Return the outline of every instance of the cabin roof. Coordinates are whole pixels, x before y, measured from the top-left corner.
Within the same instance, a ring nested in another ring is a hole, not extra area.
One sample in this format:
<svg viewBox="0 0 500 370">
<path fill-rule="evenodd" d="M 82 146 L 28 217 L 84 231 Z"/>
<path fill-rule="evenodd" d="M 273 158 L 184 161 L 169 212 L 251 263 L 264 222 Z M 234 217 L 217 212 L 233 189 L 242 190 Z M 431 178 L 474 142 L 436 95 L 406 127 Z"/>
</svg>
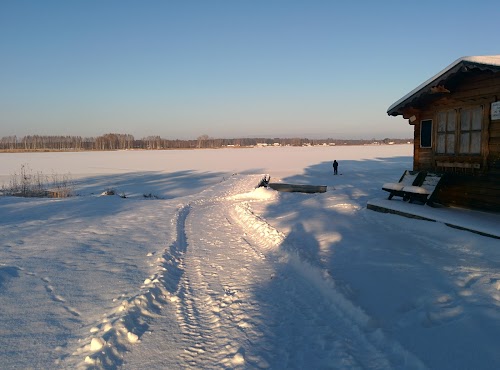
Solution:
<svg viewBox="0 0 500 370">
<path fill-rule="evenodd" d="M 426 81 L 390 106 L 387 111 L 387 115 L 395 116 L 402 115 L 405 107 L 410 106 L 414 102 L 425 95 L 428 95 L 434 93 L 434 89 L 438 88 L 444 84 L 448 79 L 458 73 L 466 72 L 474 69 L 485 70 L 495 72 L 500 71 L 500 55 L 493 55 L 489 56 L 469 56 L 460 58 L 455 61 L 437 74 Z"/>
</svg>

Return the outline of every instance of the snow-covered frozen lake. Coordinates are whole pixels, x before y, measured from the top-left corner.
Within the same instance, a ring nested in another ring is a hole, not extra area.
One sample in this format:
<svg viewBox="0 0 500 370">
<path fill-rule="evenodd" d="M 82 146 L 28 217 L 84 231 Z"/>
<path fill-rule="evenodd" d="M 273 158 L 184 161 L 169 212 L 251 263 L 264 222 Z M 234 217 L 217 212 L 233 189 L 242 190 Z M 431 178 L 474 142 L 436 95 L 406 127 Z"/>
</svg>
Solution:
<svg viewBox="0 0 500 370">
<path fill-rule="evenodd" d="M 177 151 L 140 151 L 0 154 L 0 183 L 8 184 L 10 175 L 24 165 L 47 174 L 71 174 L 78 196 L 60 199 L 0 197 L 0 367 L 7 369 L 101 368 L 146 369 L 413 369 L 500 369 L 500 241 L 442 225 L 366 210 L 367 200 L 386 197 L 380 185 L 398 180 L 404 170 L 412 167 L 412 145 L 387 146 L 295 147 Z M 329 186 L 326 194 L 282 193 L 255 187 L 265 173 L 275 181 Z M 100 196 L 109 187 L 126 196 Z M 339 176 L 333 176 L 332 160 L 339 161 Z"/>
</svg>

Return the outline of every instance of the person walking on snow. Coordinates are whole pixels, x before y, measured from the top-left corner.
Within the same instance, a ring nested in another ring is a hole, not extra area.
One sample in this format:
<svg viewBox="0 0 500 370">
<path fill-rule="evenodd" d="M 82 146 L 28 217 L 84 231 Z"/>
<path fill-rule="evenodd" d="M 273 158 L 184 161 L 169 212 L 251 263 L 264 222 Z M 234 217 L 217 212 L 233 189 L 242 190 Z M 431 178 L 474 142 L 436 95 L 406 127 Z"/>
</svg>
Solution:
<svg viewBox="0 0 500 370">
<path fill-rule="evenodd" d="M 334 175 L 337 175 L 338 173 L 338 162 L 335 160 L 334 159 L 333 165 Z"/>
</svg>

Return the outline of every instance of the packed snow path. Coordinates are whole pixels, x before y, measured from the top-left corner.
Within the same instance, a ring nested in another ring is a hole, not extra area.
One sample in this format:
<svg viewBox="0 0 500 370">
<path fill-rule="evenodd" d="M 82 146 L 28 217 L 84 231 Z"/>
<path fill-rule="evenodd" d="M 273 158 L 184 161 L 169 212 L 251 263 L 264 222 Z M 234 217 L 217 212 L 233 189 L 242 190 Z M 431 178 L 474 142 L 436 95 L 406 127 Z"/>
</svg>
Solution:
<svg viewBox="0 0 500 370">
<path fill-rule="evenodd" d="M 280 250 L 285 236 L 252 213 L 250 204 L 236 197 L 217 197 L 205 196 L 179 209 L 177 221 L 177 239 L 169 262 L 176 261 L 177 265 L 165 264 L 164 286 L 170 293 L 181 332 L 183 349 L 178 360 L 178 368 L 253 368 L 257 369 L 352 368 L 386 369 L 393 367 L 418 367 L 418 363 L 396 343 L 391 343 L 378 331 L 371 330 L 367 316 L 341 296 L 330 282 L 312 267 L 304 266 L 305 262 Z"/>
<path fill-rule="evenodd" d="M 216 202 L 192 206 L 186 220 L 187 250 L 185 258 L 185 271 L 178 290 L 177 313 L 186 339 L 186 350 L 183 358 L 186 364 L 194 368 L 200 368 L 210 363 L 216 368 L 224 367 L 231 368 L 241 365 L 257 368 L 305 368 L 314 361 L 324 365 L 336 363 L 352 367 L 356 362 L 349 352 L 363 349 L 365 365 L 378 361 L 381 367 L 388 367 L 385 359 L 363 342 L 365 338 L 357 333 L 342 333 L 334 323 L 339 321 L 325 299 L 308 281 L 299 275 L 288 264 L 280 262 L 277 256 L 261 252 L 265 247 L 249 237 L 228 211 L 222 213 L 218 209 L 227 207 Z M 307 346 L 299 353 L 291 351 L 297 347 L 294 341 L 302 341 L 305 336 Z M 194 228 L 202 224 L 204 236 L 198 239 L 194 236 L 199 234 Z M 268 285 L 279 285 L 278 289 L 270 289 Z M 359 343 L 352 344 L 346 345 L 351 340 Z M 277 297 L 275 291 L 283 292 Z"/>
</svg>

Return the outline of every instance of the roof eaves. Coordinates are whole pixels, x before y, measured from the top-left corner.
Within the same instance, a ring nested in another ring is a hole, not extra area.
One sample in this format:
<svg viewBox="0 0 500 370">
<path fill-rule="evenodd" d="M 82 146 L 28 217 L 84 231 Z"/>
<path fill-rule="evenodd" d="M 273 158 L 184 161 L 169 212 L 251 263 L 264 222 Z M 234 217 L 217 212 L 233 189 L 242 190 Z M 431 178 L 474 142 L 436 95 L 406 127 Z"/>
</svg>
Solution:
<svg viewBox="0 0 500 370">
<path fill-rule="evenodd" d="M 500 70 L 500 55 L 495 55 L 493 56 L 486 56 L 464 57 L 458 59 L 447 67 L 423 83 L 390 106 L 387 111 L 388 115 L 396 116 L 402 114 L 399 110 L 410 101 L 416 99 L 426 92 L 430 90 L 431 87 L 438 85 L 440 80 L 446 80 L 451 75 L 459 71 L 464 67 L 478 67 L 484 70 L 492 70 L 496 71 Z"/>
</svg>

